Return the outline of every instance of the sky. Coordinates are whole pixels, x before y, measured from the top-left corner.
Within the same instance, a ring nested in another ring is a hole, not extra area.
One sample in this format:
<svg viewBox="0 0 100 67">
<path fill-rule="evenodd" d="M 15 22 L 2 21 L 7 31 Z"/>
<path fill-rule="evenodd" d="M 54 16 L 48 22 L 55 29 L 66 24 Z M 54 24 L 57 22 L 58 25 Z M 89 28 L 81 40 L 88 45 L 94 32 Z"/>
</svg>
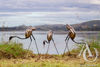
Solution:
<svg viewBox="0 0 100 67">
<path fill-rule="evenodd" d="M 5 26 L 9 26 L 9 27 L 13 26 L 26 25 L 30 25 L 34 26 L 36 25 L 53 24 L 74 24 L 81 23 L 86 21 L 95 20 L 100 20 L 100 0 L 0 0 L 0 25 L 1 27 L 4 23 Z"/>
</svg>

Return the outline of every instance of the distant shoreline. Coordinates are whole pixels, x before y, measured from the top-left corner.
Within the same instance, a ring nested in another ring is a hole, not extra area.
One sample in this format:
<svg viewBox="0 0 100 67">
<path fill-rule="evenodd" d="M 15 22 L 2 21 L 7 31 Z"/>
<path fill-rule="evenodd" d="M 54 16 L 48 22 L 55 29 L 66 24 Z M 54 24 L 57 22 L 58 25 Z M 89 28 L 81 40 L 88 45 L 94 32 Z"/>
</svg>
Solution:
<svg viewBox="0 0 100 67">
<path fill-rule="evenodd" d="M 99 34 L 100 32 L 100 31 L 76 31 L 76 34 L 92 34 L 90 33 L 95 34 Z M 67 34 L 69 32 L 67 31 L 54 31 L 55 34 Z M 0 31 L 1 32 L 9 32 L 14 33 L 12 32 L 16 33 L 21 32 L 19 33 L 24 33 L 26 31 L 24 30 L 20 31 Z M 40 34 L 44 34 L 48 32 L 49 31 L 33 31 L 34 35 L 35 33 L 38 34 L 36 33 Z"/>
<path fill-rule="evenodd" d="M 71 26 L 77 31 L 100 31 L 100 20 L 93 20 L 85 22 L 78 24 L 72 24 Z M 67 31 L 66 26 L 65 24 L 52 24 L 54 25 L 46 24 L 48 25 L 45 25 L 33 26 L 36 27 L 36 31 L 46 31 L 50 30 L 57 31 L 62 31 L 60 32 L 65 31 Z M 21 26 L 9 27 L 0 27 L 0 31 L 23 31 L 30 27 L 31 26 L 19 25 Z"/>
</svg>

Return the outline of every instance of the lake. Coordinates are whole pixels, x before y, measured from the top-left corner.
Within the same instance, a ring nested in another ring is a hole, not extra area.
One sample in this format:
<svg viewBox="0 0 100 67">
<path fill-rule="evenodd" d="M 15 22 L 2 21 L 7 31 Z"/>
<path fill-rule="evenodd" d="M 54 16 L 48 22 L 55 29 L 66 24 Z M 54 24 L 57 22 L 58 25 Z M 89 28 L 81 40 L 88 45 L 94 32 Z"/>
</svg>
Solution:
<svg viewBox="0 0 100 67">
<path fill-rule="evenodd" d="M 41 54 L 45 54 L 48 46 L 48 45 L 47 43 L 45 47 L 43 47 L 43 40 L 46 40 L 47 36 L 46 38 L 47 34 L 47 32 L 45 31 L 34 31 L 33 34 L 36 39 L 37 45 L 38 45 L 39 51 Z M 67 35 L 67 33 L 65 32 L 55 32 L 53 36 L 55 42 L 58 50 L 60 54 L 62 54 L 64 50 L 66 44 L 65 43 L 65 39 Z M 100 34 L 100 32 L 94 31 L 86 31 L 82 32 L 77 32 L 77 35 L 75 39 L 77 41 L 87 40 L 85 41 L 93 39 L 98 39 L 100 35 L 99 32 Z M 1 43 L 3 41 L 8 41 L 8 40 L 11 35 L 15 35 L 21 37 L 25 38 L 24 37 L 24 31 L 11 31 L 9 32 L 0 32 L 0 39 Z M 11 41 L 14 41 L 19 42 L 23 44 L 23 48 L 26 49 L 28 48 L 30 41 L 30 39 L 22 40 L 15 38 Z M 52 42 L 50 44 L 49 52 L 47 53 L 52 54 L 57 54 L 57 53 Z M 77 48 L 78 47 L 74 44 L 76 43 L 73 43 L 70 39 L 68 45 L 70 50 Z M 31 51 L 32 49 L 33 53 L 37 53 L 36 47 L 33 39 L 30 49 Z"/>
</svg>

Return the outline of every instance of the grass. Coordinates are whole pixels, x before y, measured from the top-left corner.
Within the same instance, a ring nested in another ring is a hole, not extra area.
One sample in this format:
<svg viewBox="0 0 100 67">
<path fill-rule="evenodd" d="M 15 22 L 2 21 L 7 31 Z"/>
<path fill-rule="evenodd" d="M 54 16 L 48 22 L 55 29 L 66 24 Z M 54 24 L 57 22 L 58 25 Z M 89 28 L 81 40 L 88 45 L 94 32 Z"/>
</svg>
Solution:
<svg viewBox="0 0 100 67">
<path fill-rule="evenodd" d="M 100 42 L 97 40 L 92 40 L 87 42 L 89 46 L 91 51 L 94 51 L 93 47 L 94 49 L 95 47 L 98 51 L 99 53 L 100 51 Z M 79 53 L 83 45 L 84 44 L 77 45 L 79 44 L 76 44 L 78 48 L 76 49 L 74 49 L 70 52 L 75 53 Z"/>
<path fill-rule="evenodd" d="M 69 56 L 68 57 L 67 52 L 64 56 L 60 55 L 55 55 L 43 54 L 37 55 L 35 54 L 31 51 L 29 51 L 25 49 L 23 49 L 22 45 L 23 47 L 23 45 L 19 43 L 11 42 L 13 43 L 1 43 L 0 46 L 0 60 L 1 58 L 0 63 L 0 67 L 100 67 L 100 55 L 96 62 L 92 63 L 91 63 L 84 61 L 83 57 L 79 57 L 77 56 L 80 51 L 80 50 L 82 46 L 78 46 L 80 47 L 77 49 L 75 49 L 71 51 L 71 55 Z M 99 53 L 100 51 L 100 47 L 99 43 L 100 45 L 99 41 L 92 41 L 87 43 L 91 46 L 89 47 L 94 47 L 98 49 Z"/>
<path fill-rule="evenodd" d="M 12 42 L 10 43 L 1 43 L 0 46 L 0 59 L 5 58 L 9 59 L 12 58 L 26 58 L 27 54 L 31 55 L 32 55 L 32 52 L 24 49 L 23 48 L 22 46 L 24 46 L 20 43 Z M 27 52 L 28 52 L 29 53 L 27 53 Z"/>
<path fill-rule="evenodd" d="M 0 67 L 100 67 L 100 60 L 96 61 L 98 62 L 90 63 L 83 61 L 83 59 L 70 58 L 69 60 L 63 60 L 65 59 L 61 60 L 56 60 L 52 58 L 50 59 L 39 59 L 40 60 L 36 61 L 38 59 L 35 58 L 32 58 L 28 59 L 11 59 L 7 60 L 6 58 L 6 60 L 4 59 L 0 60 Z"/>
<path fill-rule="evenodd" d="M 90 48 L 97 48 L 98 51 L 100 51 L 100 42 L 98 41 L 93 40 L 87 43 L 90 45 Z"/>
</svg>

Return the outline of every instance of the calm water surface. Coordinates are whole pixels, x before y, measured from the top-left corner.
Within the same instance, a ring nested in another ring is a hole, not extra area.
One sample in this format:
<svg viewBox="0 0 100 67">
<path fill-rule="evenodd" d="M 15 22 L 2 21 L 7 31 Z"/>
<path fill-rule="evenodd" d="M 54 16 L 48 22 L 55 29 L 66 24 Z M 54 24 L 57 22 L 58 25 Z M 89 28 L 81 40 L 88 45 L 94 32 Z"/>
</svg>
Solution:
<svg viewBox="0 0 100 67">
<path fill-rule="evenodd" d="M 43 32 L 37 31 L 35 32 L 33 32 L 33 34 L 36 39 L 40 53 L 44 54 L 46 52 L 48 44 L 47 43 L 44 49 L 43 45 L 43 40 L 46 40 L 47 36 L 46 38 L 47 35 L 45 34 L 48 32 L 42 31 Z M 55 33 L 53 37 L 59 52 L 61 55 L 63 53 L 65 46 L 65 39 L 67 35 L 67 33 L 61 33 L 63 34 L 59 33 Z M 99 38 L 99 32 L 77 32 L 77 35 L 75 39 L 76 41 L 87 40 L 95 39 Z M 9 37 L 9 36 L 14 35 L 21 37 L 24 37 L 24 30 L 23 32 L 19 31 L 15 31 L 17 32 L 0 32 L 0 41 L 8 41 Z M 30 41 L 30 39 L 22 40 L 16 38 L 12 40 L 18 42 L 19 42 L 23 44 L 23 48 L 26 49 L 28 48 Z M 57 54 L 57 53 L 52 42 L 51 42 L 49 50 L 49 52 L 47 53 L 52 54 Z M 33 39 L 30 49 L 31 51 L 32 49 L 33 53 L 37 53 L 36 47 Z M 68 45 L 70 50 L 74 49 L 75 48 L 76 48 L 75 42 L 74 44 L 70 39 Z"/>
</svg>

